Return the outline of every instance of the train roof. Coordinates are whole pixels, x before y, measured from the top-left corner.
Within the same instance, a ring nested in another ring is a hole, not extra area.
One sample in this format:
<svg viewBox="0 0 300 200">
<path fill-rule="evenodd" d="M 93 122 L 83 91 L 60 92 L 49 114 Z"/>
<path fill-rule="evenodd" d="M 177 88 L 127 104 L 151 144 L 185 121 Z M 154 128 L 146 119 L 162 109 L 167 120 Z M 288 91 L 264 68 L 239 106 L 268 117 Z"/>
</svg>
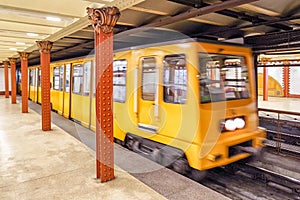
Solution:
<svg viewBox="0 0 300 200">
<path fill-rule="evenodd" d="M 250 46 L 240 43 L 236 43 L 232 41 L 221 41 L 209 39 L 197 38 L 191 38 L 184 34 L 177 31 L 172 30 L 164 28 L 155 28 L 150 28 L 142 28 L 141 27 L 139 31 L 135 30 L 132 34 L 131 30 L 123 32 L 114 36 L 114 50 L 115 52 L 127 50 L 138 49 L 157 46 L 163 46 L 167 45 L 183 43 L 192 42 L 202 42 L 218 44 L 244 47 L 251 48 Z M 239 39 L 238 42 L 242 42 Z"/>
<path fill-rule="evenodd" d="M 127 50 L 141 49 L 151 47 L 164 46 L 168 45 L 184 43 L 193 42 L 203 42 L 208 43 L 243 47 L 252 48 L 243 44 L 234 43 L 225 41 L 219 41 L 210 39 L 196 38 L 191 38 L 184 34 L 177 31 L 172 30 L 164 28 L 157 28 L 150 27 L 152 28 L 139 28 L 139 30 L 135 29 L 134 32 L 130 30 L 114 35 L 114 52 L 126 51 Z M 87 55 L 83 56 L 52 61 L 51 63 L 55 63 L 66 62 L 73 60 L 85 59 L 89 59 L 94 56 L 94 49 Z"/>
</svg>

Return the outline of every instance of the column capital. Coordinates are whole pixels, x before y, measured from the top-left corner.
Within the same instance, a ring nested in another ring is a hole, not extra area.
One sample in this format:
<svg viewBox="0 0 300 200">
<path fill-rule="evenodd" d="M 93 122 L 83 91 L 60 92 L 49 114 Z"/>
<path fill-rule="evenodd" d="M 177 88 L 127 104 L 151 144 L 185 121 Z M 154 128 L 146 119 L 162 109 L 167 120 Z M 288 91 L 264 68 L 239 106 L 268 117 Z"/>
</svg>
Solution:
<svg viewBox="0 0 300 200">
<path fill-rule="evenodd" d="M 19 56 L 20 54 L 21 60 L 22 60 L 26 61 L 26 59 L 27 61 L 30 54 L 29 52 L 18 52 Z"/>
<path fill-rule="evenodd" d="M 113 7 L 95 8 L 91 8 L 87 7 L 88 18 L 90 21 L 94 29 L 98 34 L 100 30 L 99 31 L 100 27 L 104 33 L 107 34 L 111 33 L 118 20 L 120 16 L 120 13 L 118 8 L 117 7 Z"/>
<path fill-rule="evenodd" d="M 50 53 L 53 43 L 54 42 L 51 42 L 46 40 L 44 41 L 36 41 L 37 45 L 39 49 L 40 53 Z"/>
<path fill-rule="evenodd" d="M 9 66 L 8 65 L 10 64 L 9 61 L 3 61 L 3 65 Z"/>
<path fill-rule="evenodd" d="M 12 58 L 9 58 L 10 65 L 15 65 L 16 64 L 16 60 L 18 59 L 14 58 L 10 57 Z"/>
</svg>

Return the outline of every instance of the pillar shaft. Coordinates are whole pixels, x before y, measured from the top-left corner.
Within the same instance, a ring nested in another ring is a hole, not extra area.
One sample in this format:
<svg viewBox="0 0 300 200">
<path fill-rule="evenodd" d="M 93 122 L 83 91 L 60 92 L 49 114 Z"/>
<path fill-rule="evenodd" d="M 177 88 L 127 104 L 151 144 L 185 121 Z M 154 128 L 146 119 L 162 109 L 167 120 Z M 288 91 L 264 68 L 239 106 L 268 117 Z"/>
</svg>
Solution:
<svg viewBox="0 0 300 200">
<path fill-rule="evenodd" d="M 113 59 L 113 28 L 117 21 L 120 15 L 119 10 L 115 7 L 106 7 L 108 8 L 95 9 L 87 8 L 90 20 L 95 30 L 95 60 L 96 74 L 95 78 L 96 86 L 96 174 L 97 178 L 104 182 L 114 179 L 114 149 L 113 126 L 113 71 L 112 67 Z M 108 18 L 110 21 L 106 21 Z"/>
<path fill-rule="evenodd" d="M 39 47 L 40 51 L 41 72 L 41 88 L 42 118 L 42 130 L 45 131 L 51 130 L 51 114 L 50 93 L 50 53 L 52 46 L 53 43 L 49 41 L 37 41 L 37 46 Z"/>
<path fill-rule="evenodd" d="M 9 98 L 9 83 L 8 68 L 9 62 L 7 61 L 5 61 L 3 62 L 4 66 L 4 72 L 5 88 L 5 98 Z"/>
<path fill-rule="evenodd" d="M 12 104 L 16 104 L 16 58 L 9 58 L 11 69 L 11 102 Z"/>
<path fill-rule="evenodd" d="M 290 73 L 290 69 L 288 65 L 286 65 L 285 67 L 284 65 L 283 72 L 283 83 L 284 87 L 283 89 L 284 93 L 284 97 L 288 97 L 289 95 L 289 89 Z"/>
<path fill-rule="evenodd" d="M 21 74 L 22 78 L 21 79 L 22 97 L 22 113 L 28 113 L 28 61 L 29 53 L 25 52 L 18 52 L 21 58 Z"/>
<path fill-rule="evenodd" d="M 266 101 L 268 100 L 268 71 L 267 67 L 264 67 L 263 70 L 263 100 Z"/>
</svg>

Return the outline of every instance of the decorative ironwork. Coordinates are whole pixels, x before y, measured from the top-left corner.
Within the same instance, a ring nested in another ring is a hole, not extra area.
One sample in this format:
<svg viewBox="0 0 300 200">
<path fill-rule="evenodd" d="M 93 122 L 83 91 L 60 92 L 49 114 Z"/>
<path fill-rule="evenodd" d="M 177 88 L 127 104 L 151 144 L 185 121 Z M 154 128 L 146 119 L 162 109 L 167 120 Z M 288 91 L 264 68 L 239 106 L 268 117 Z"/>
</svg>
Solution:
<svg viewBox="0 0 300 200">
<path fill-rule="evenodd" d="M 25 52 L 18 52 L 19 56 L 20 54 L 21 60 L 27 61 L 25 60 L 28 60 L 28 58 L 30 54 L 31 53 Z"/>
<path fill-rule="evenodd" d="M 11 63 L 8 61 L 3 61 L 3 65 L 9 66 L 8 65 Z"/>
<path fill-rule="evenodd" d="M 18 59 L 15 58 L 9 58 L 10 65 L 15 65 L 16 64 L 16 60 Z"/>
<path fill-rule="evenodd" d="M 113 7 L 95 8 L 91 8 L 87 7 L 88 18 L 90 21 L 94 29 L 98 34 L 99 32 L 99 28 L 101 28 L 104 33 L 107 34 L 111 33 L 118 20 L 120 16 L 120 13 L 118 8 L 117 7 Z"/>
<path fill-rule="evenodd" d="M 11 69 L 11 102 L 12 104 L 16 104 L 16 60 L 18 59 L 10 57 L 12 58 L 9 58 Z"/>
<path fill-rule="evenodd" d="M 51 49 L 53 45 L 53 42 L 47 41 L 36 41 L 37 45 L 39 49 L 40 53 L 50 53 Z"/>
</svg>

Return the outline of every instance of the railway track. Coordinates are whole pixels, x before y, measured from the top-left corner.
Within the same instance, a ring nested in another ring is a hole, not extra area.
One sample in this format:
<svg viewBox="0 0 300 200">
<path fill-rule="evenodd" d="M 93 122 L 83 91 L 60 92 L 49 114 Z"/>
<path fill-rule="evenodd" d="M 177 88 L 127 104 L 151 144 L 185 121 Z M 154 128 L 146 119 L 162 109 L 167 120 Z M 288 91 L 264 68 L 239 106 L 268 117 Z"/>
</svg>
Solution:
<svg viewBox="0 0 300 200">
<path fill-rule="evenodd" d="M 300 199 L 300 126 L 300 122 L 294 118 L 289 120 L 289 116 L 282 120 L 268 116 L 266 117 L 260 117 L 260 125 L 267 128 L 267 139 L 265 152 L 260 161 L 255 161 L 244 163 L 235 163 L 225 167 L 216 169 L 209 171 L 207 178 L 200 182 L 210 188 L 219 192 L 232 199 L 239 200 L 256 199 L 285 200 Z"/>
<path fill-rule="evenodd" d="M 244 164 L 234 164 L 229 167 L 223 168 L 214 169 L 209 172 L 207 178 L 200 183 L 214 190 L 219 192 L 228 197 L 235 200 L 252 200 L 256 199 L 285 200 L 300 199 L 300 181 L 296 179 L 271 171 L 265 168 L 255 166 L 250 163 Z"/>
</svg>

